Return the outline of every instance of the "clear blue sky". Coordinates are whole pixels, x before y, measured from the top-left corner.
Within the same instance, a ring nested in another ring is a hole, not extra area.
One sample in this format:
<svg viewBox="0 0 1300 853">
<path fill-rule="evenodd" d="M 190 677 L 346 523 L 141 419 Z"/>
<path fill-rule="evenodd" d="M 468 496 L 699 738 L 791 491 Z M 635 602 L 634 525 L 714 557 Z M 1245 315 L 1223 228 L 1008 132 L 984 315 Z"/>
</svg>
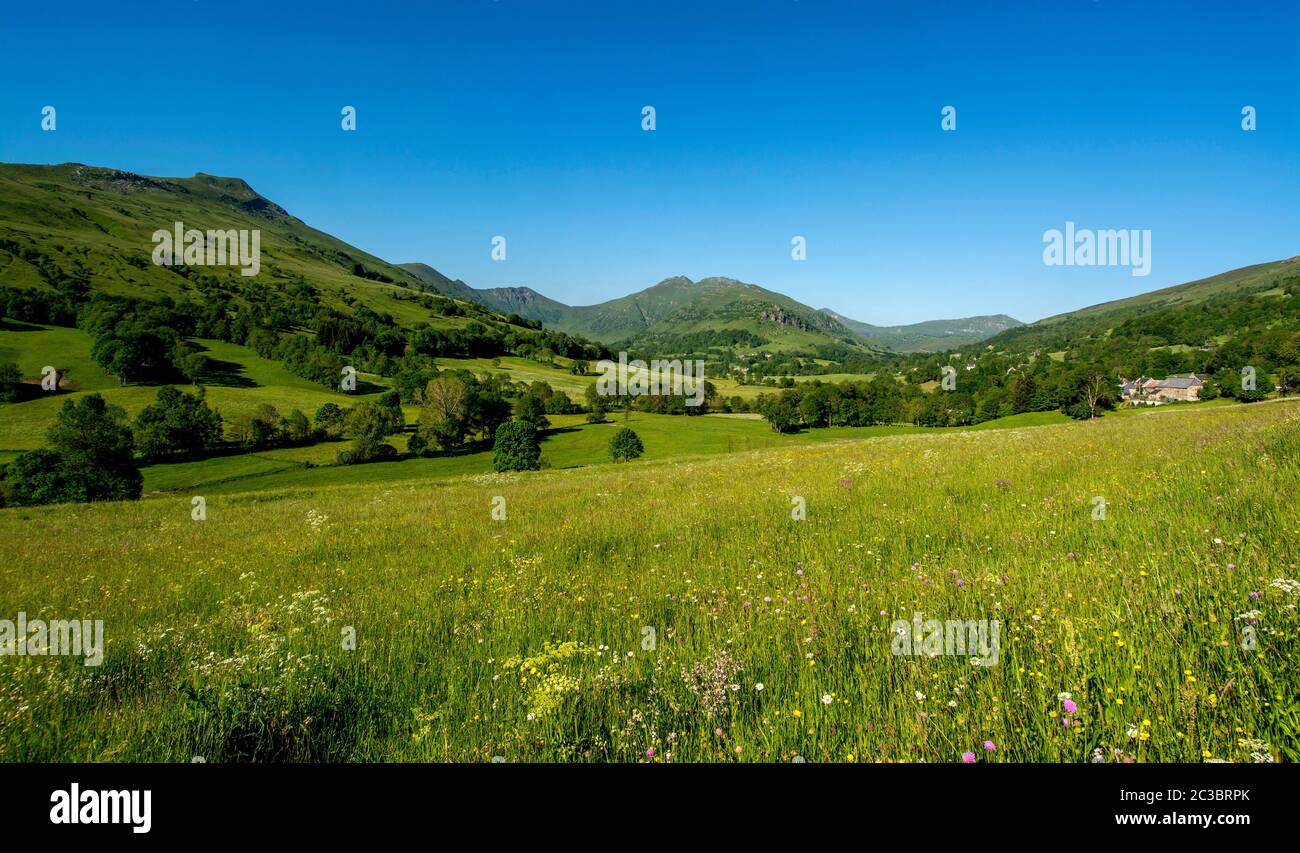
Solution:
<svg viewBox="0 0 1300 853">
<path fill-rule="evenodd" d="M 311 225 L 391 261 L 424 261 L 475 286 L 528 285 L 558 300 L 583 305 L 638 290 L 671 275 L 739 277 L 868 322 L 889 324 L 1001 311 L 1026 320 L 1300 252 L 1300 3 L 1063 1 L 865 3 L 782 0 L 599 3 L 471 0 L 401 4 L 312 2 L 35 3 L 7 2 L 0 43 L 0 161 L 42 163 L 85 162 L 167 177 L 199 172 L 240 177 Z M 1069 219 L 1086 228 L 1151 228 L 1154 265 L 1145 279 L 1120 269 L 1043 266 L 1042 234 Z M 490 260 L 490 239 L 500 233 L 509 241 L 506 262 Z M 1258 110 L 1258 131 L 1242 132 L 1240 110 L 1247 103 Z M 343 104 L 359 109 L 355 134 L 338 127 Z M 58 107 L 58 131 L 40 131 L 40 109 Z M 808 261 L 790 260 L 791 236 L 807 237 Z M 940 110 L 957 107 L 958 131 L 940 131 Z M 641 130 L 642 106 L 657 108 L 657 131 Z"/>
</svg>

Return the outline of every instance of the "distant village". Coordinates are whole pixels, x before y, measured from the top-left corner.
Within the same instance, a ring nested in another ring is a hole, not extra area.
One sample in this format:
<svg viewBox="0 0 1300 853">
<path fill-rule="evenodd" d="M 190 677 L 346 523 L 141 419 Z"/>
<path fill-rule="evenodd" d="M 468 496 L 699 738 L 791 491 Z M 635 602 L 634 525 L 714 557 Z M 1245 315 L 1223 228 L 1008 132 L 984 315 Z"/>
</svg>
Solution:
<svg viewBox="0 0 1300 853">
<path fill-rule="evenodd" d="M 1120 397 L 1124 404 L 1153 406 L 1171 402 L 1198 401 L 1205 382 L 1194 373 L 1186 377 L 1171 377 L 1161 380 L 1146 377 L 1142 377 L 1132 380 L 1122 379 L 1120 386 Z"/>
</svg>

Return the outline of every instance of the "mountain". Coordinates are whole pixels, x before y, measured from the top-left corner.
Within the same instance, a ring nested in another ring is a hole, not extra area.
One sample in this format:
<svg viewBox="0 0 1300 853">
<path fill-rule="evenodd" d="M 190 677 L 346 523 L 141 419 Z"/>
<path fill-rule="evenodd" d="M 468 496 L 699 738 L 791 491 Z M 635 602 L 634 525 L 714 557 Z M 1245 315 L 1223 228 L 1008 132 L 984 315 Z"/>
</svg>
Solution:
<svg viewBox="0 0 1300 853">
<path fill-rule="evenodd" d="M 439 293 L 476 301 L 497 311 L 543 322 L 547 327 L 600 342 L 670 356 L 715 349 L 762 351 L 812 351 L 828 345 L 871 351 L 838 318 L 817 311 L 782 294 L 730 278 L 710 277 L 695 281 L 683 276 L 672 277 L 638 292 L 590 306 L 567 306 L 524 287 L 476 289 L 442 274 L 426 264 L 407 263 L 398 265 Z"/>
<path fill-rule="evenodd" d="M 787 296 L 751 284 L 724 277 L 709 277 L 696 282 L 676 276 L 635 294 L 580 310 L 577 328 L 585 328 L 585 335 L 603 341 L 602 335 L 624 340 L 635 349 L 673 354 L 707 349 L 704 345 L 762 352 L 814 352 L 822 346 L 867 350 L 843 324 Z"/>
<path fill-rule="evenodd" d="M 454 281 L 426 263 L 402 263 L 397 266 L 413 275 L 429 288 L 438 293 L 462 300 L 476 302 L 495 311 L 505 314 L 517 314 L 528 319 L 540 321 L 549 327 L 559 328 L 556 324 L 572 308 L 550 299 L 528 287 L 505 287 L 477 289 L 458 279 Z"/>
<path fill-rule="evenodd" d="M 898 326 L 876 326 L 848 318 L 824 307 L 822 313 L 838 321 L 863 339 L 898 352 L 943 352 L 986 339 L 1006 330 L 1024 324 L 1005 314 L 985 315 L 949 320 L 936 320 Z"/>
<path fill-rule="evenodd" d="M 426 321 L 436 326 L 463 326 L 471 319 L 506 327 L 508 320 L 478 305 L 478 300 L 450 286 L 448 295 L 465 301 L 459 308 L 431 303 L 424 279 L 310 226 L 239 179 L 198 173 L 189 178 L 155 177 L 114 169 L 70 163 L 58 165 L 0 164 L 0 286 L 21 289 L 53 289 L 79 293 L 97 291 L 140 299 L 185 298 L 200 304 L 217 299 L 267 306 L 277 301 L 310 299 L 309 311 L 322 306 L 350 315 L 363 306 L 407 326 Z M 260 232 L 258 274 L 244 277 L 238 264 L 160 266 L 154 262 L 155 231 L 173 232 L 178 221 L 185 229 Z M 304 285 L 313 289 L 310 297 L 304 296 Z"/>
</svg>

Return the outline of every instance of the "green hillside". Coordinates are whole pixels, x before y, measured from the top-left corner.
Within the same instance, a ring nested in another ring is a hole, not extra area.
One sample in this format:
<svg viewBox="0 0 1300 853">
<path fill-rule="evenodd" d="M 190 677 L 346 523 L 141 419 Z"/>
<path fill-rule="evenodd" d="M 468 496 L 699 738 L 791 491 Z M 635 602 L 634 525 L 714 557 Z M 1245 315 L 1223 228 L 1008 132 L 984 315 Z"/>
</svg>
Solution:
<svg viewBox="0 0 1300 853">
<path fill-rule="evenodd" d="M 1113 357 L 1129 343 L 1145 348 L 1174 346 L 1215 349 L 1246 333 L 1300 332 L 1300 318 L 1293 290 L 1300 279 L 1300 256 L 1283 260 L 1253 265 L 1206 278 L 1092 306 L 1047 318 L 1003 332 L 986 342 L 996 349 L 1012 351 L 1077 352 L 1104 349 Z"/>
<path fill-rule="evenodd" d="M 275 290 L 306 280 L 317 290 L 320 304 L 342 310 L 361 304 L 408 324 L 430 319 L 417 302 L 396 300 L 393 293 L 423 289 L 420 281 L 409 273 L 309 226 L 238 179 L 199 174 L 189 178 L 155 178 L 117 170 L 73 164 L 46 166 L 0 164 L 0 285 L 23 288 L 50 287 L 60 282 L 79 282 L 96 291 L 136 298 L 208 299 L 218 292 L 235 298 L 259 288 Z M 256 277 L 241 276 L 239 266 L 160 266 L 152 263 L 155 230 L 171 231 L 178 220 L 188 229 L 259 229 L 261 265 Z"/>
<path fill-rule="evenodd" d="M 690 347 L 677 342 L 681 339 L 717 331 L 747 333 L 764 343 L 737 341 L 736 348 L 774 351 L 802 349 L 809 350 L 821 345 L 859 346 L 853 336 L 842 324 L 784 295 L 729 278 L 705 278 L 694 284 L 688 279 L 671 279 L 618 302 L 626 317 L 643 316 L 646 326 L 627 337 L 634 347 L 644 350 L 687 351 Z M 633 300 L 635 313 L 629 311 L 625 300 Z M 615 303 L 605 303 L 606 311 L 611 312 Z"/>
<path fill-rule="evenodd" d="M 604 353 L 601 347 L 468 301 L 433 293 L 420 278 L 303 223 L 240 180 L 200 174 L 192 178 L 162 178 L 76 164 L 37 166 L 0 164 L 0 463 L 47 445 L 47 432 L 63 407 L 100 394 L 116 419 L 130 423 L 169 386 L 204 395 L 205 405 L 221 416 L 221 429 L 205 438 L 205 453 L 282 450 L 308 454 L 314 463 L 333 462 L 348 413 L 383 403 L 386 419 L 414 421 L 425 384 L 445 373 L 468 388 L 480 382 L 494 414 L 476 429 L 486 430 L 525 392 L 548 398 L 557 379 L 578 398 L 589 384 L 582 366 Z M 227 234 L 221 253 L 194 250 L 192 232 L 203 241 Z M 185 234 L 171 258 L 154 237 L 173 233 Z M 47 391 L 39 382 L 48 369 L 57 371 L 59 387 Z M 573 399 L 560 396 L 551 407 L 566 411 Z M 333 405 L 329 424 L 311 417 Z M 397 435 L 394 447 L 405 449 L 405 436 Z"/>
<path fill-rule="evenodd" d="M 1218 296 L 1250 294 L 1269 289 L 1280 277 L 1300 275 L 1300 255 L 1288 259 L 1252 265 L 1205 278 L 1083 308 L 1040 320 L 1035 326 L 1055 323 L 1075 318 L 1102 316 L 1113 317 L 1130 316 L 1141 309 L 1157 307 L 1190 306 Z"/>
</svg>

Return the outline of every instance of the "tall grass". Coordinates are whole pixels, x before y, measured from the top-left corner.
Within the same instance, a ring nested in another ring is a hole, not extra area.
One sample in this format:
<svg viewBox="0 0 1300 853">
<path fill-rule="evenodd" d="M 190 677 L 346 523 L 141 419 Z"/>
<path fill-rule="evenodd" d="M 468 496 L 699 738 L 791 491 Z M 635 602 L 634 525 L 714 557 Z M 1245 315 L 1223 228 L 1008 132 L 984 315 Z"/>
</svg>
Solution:
<svg viewBox="0 0 1300 853">
<path fill-rule="evenodd" d="M 1276 402 L 1014 430 L 910 435 L 518 475 L 478 475 L 439 481 L 300 487 L 210 497 L 205 521 L 192 521 L 189 497 L 1 511 L 0 618 L 103 618 L 107 640 L 104 663 L 93 669 L 72 658 L 0 657 L 0 760 L 192 760 L 617 761 L 958 761 L 968 751 L 981 761 L 1170 761 L 1298 759 L 1297 586 L 1273 581 L 1295 578 L 1300 527 L 1300 407 Z M 891 655 L 891 622 L 924 618 L 999 621 L 999 659 Z M 791 518 L 796 496 L 807 502 L 806 520 Z M 506 519 L 492 520 L 495 496 L 505 498 Z"/>
</svg>

